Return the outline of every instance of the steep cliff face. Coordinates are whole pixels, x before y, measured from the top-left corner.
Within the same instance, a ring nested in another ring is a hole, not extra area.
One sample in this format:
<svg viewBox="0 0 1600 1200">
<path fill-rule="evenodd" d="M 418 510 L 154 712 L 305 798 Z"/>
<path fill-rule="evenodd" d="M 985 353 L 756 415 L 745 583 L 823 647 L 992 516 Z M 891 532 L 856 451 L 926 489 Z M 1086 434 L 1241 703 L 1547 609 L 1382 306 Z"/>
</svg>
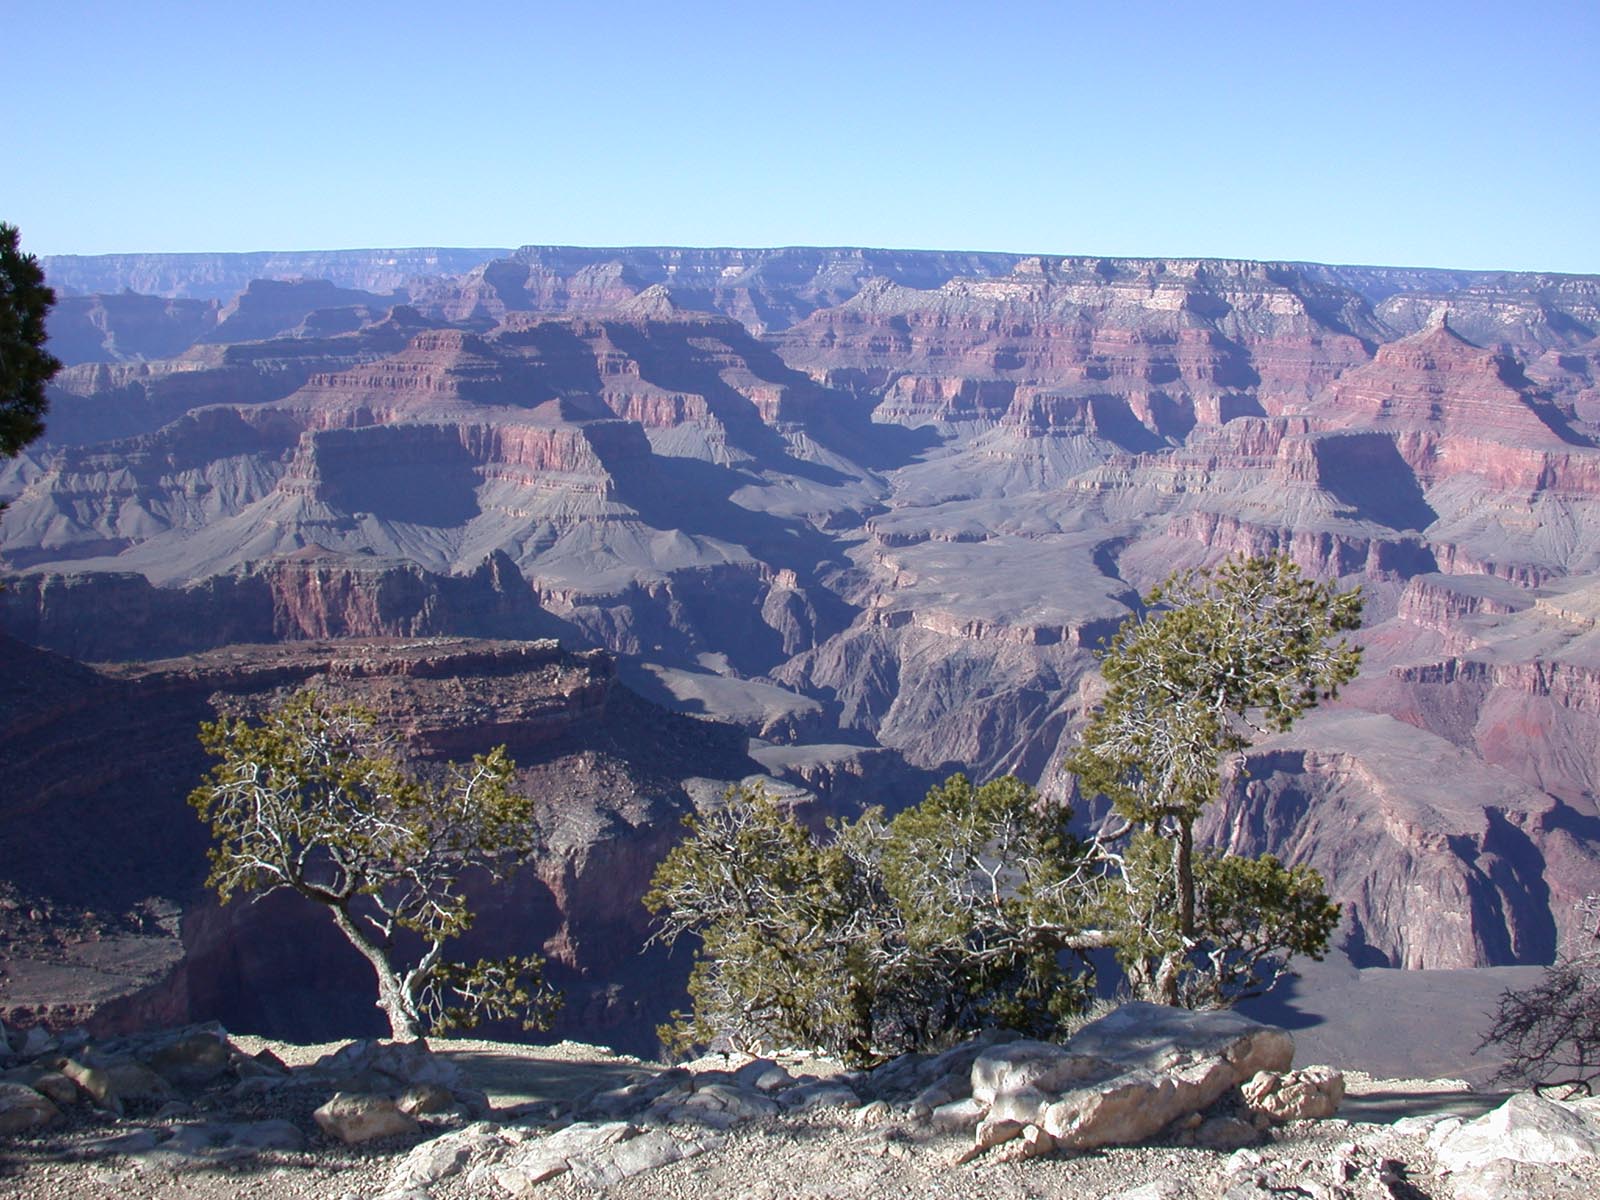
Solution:
<svg viewBox="0 0 1600 1200">
<path fill-rule="evenodd" d="M 1272 852 L 1319 864 L 1344 908 L 1346 944 L 1358 964 L 1424 968 L 1548 962 L 1563 938 L 1575 932 L 1573 909 L 1600 866 L 1592 806 L 1571 807 L 1444 741 L 1381 715 L 1347 712 L 1319 714 L 1294 734 L 1294 751 L 1262 747 L 1246 759 L 1247 778 L 1239 778 L 1225 800 L 1206 816 L 1204 833 L 1212 841 L 1240 853 Z"/>
<path fill-rule="evenodd" d="M 1574 447 L 1592 448 L 1591 438 L 1577 430 L 1526 377 L 1520 364 L 1509 355 L 1474 347 L 1441 320 L 1426 331 L 1381 347 L 1372 363 L 1343 374 L 1316 402 L 1318 419 L 1334 426 L 1385 432 L 1421 487 L 1427 488 L 1460 474 L 1475 475 L 1501 493 L 1562 492 L 1585 497 L 1594 495 L 1593 456 L 1573 453 Z"/>
<path fill-rule="evenodd" d="M 410 561 L 344 556 L 315 546 L 255 563 L 181 587 L 158 587 L 138 573 L 39 573 L 17 577 L 0 597 L 6 625 L 28 643 L 86 661 L 103 662 L 192 654 L 233 644 L 349 638 L 458 636 L 531 638 L 572 634 L 572 627 L 546 610 L 506 555 L 491 554 L 476 569 L 459 575 L 437 575 Z"/>
<path fill-rule="evenodd" d="M 1095 400 L 1103 411 L 1121 410 L 1123 439 L 1130 449 L 1185 436 L 1196 424 L 1215 425 L 1306 393 L 1368 357 L 1367 341 L 1383 334 L 1358 296 L 1312 285 L 1287 271 L 1258 264 L 1125 260 L 1031 259 L 999 279 L 955 279 L 930 292 L 876 279 L 845 304 L 819 312 L 782 336 L 784 358 L 825 379 L 855 379 L 885 392 L 878 419 L 917 424 L 929 421 L 1000 419 L 1019 394 Z"/>
<path fill-rule="evenodd" d="M 215 301 L 170 299 L 128 292 L 59 297 L 48 318 L 49 350 L 65 364 L 140 361 L 177 357 L 204 336 L 217 324 L 219 306 Z"/>
<path fill-rule="evenodd" d="M 536 275 L 562 277 L 599 269 L 613 271 L 636 291 L 662 285 L 682 307 L 727 314 L 758 333 L 784 328 L 808 313 L 846 300 L 873 278 L 887 278 L 915 287 L 937 286 L 957 276 L 989 276 L 1010 270 L 1018 255 L 807 247 L 764 249 L 621 248 L 585 250 L 566 247 L 524 246 L 513 257 Z"/>
<path fill-rule="evenodd" d="M 299 334 L 338 333 L 352 331 L 379 318 L 403 298 L 403 294 L 380 295 L 356 289 L 341 288 L 323 279 L 283 281 L 256 279 L 217 311 L 215 325 L 195 340 L 201 344 L 224 344 L 259 341 Z"/>
<path fill-rule="evenodd" d="M 176 360 L 72 367 L 58 390 L 59 440 L 10 470 L 0 552 L 14 575 L 0 599 L 5 628 L 38 643 L 97 659 L 189 652 L 244 639 L 551 635 L 620 652 L 655 700 L 736 722 L 789 777 L 857 796 L 851 766 L 898 754 L 873 786 L 964 766 L 981 775 L 1014 769 L 1063 794 L 1062 751 L 1094 698 L 1093 651 L 1167 572 L 1239 553 L 1287 552 L 1310 571 L 1368 589 L 1367 672 L 1348 692 L 1349 716 L 1262 751 L 1257 785 L 1236 789 L 1208 835 L 1318 863 L 1335 881 L 1358 956 L 1414 966 L 1533 960 L 1547 951 L 1596 835 L 1585 796 L 1600 789 L 1588 591 L 1600 563 L 1600 356 L 1592 279 L 1257 263 L 810 250 L 527 249 L 405 284 L 409 302 L 386 309 L 341 289 L 397 286 L 348 276 L 246 291 L 221 325 L 270 339 L 193 347 Z M 1416 791 L 1406 759 L 1444 759 L 1470 805 Z M 1467 786 L 1477 774 L 1513 789 L 1499 800 Z M 570 886 L 550 876 L 539 905 Z"/>
<path fill-rule="evenodd" d="M 401 351 L 412 337 L 433 325 L 413 310 L 400 305 L 350 333 L 281 338 L 265 342 L 192 347 L 176 358 L 148 362 L 78 364 L 59 373 L 49 386 L 50 408 L 46 432 L 39 446 L 79 446 L 153 433 L 197 407 L 222 404 L 251 405 L 282 399 L 306 385 L 313 375 L 344 370 Z"/>
</svg>

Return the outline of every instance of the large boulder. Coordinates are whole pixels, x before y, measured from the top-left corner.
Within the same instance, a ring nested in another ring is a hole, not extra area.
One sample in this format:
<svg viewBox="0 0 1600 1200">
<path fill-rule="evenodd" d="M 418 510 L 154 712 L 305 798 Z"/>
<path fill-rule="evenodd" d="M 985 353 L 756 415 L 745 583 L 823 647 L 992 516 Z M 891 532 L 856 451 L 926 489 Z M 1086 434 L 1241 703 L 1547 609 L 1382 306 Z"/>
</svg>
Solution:
<svg viewBox="0 0 1600 1200">
<path fill-rule="evenodd" d="M 78 1086 L 58 1071 L 52 1070 L 38 1063 L 34 1063 L 0 1073 L 0 1080 L 22 1084 L 45 1095 L 59 1106 L 64 1107 L 76 1103 L 79 1098 Z"/>
<path fill-rule="evenodd" d="M 1084 1149 L 1110 1145 L 1127 1145 L 1145 1141 L 1179 1119 L 1210 1107 L 1239 1081 L 1219 1058 L 1211 1058 L 1182 1064 L 1164 1072 L 1137 1068 L 1105 1081 L 1073 1090 L 1045 1109 L 1041 1126 L 1065 1148 Z"/>
<path fill-rule="evenodd" d="M 420 1127 L 417 1121 L 399 1109 L 394 1100 L 384 1096 L 339 1092 L 313 1112 L 313 1119 L 324 1132 L 347 1143 L 357 1143 L 381 1138 L 418 1133 Z"/>
<path fill-rule="evenodd" d="M 219 1032 L 207 1030 L 182 1031 L 170 1040 L 156 1045 L 140 1056 L 143 1063 L 172 1084 L 184 1088 L 204 1086 L 221 1076 L 229 1067 L 234 1053 L 226 1037 Z"/>
<path fill-rule="evenodd" d="M 1241 1082 L 1261 1070 L 1287 1071 L 1292 1064 L 1295 1043 L 1288 1031 L 1253 1020 L 1231 1010 L 1197 1011 L 1140 1002 L 1126 1004 L 1082 1029 L 1065 1044 L 1075 1054 L 1100 1056 L 1123 1067 L 1162 1070 L 1184 1063 L 1220 1057 Z"/>
<path fill-rule="evenodd" d="M 123 1110 L 109 1074 L 101 1069 L 70 1058 L 62 1061 L 59 1070 L 98 1106 L 121 1115 Z"/>
<path fill-rule="evenodd" d="M 979 1139 L 994 1144 L 997 1133 L 1036 1125 L 1063 1149 L 1080 1149 L 1143 1142 L 1176 1121 L 1203 1111 L 1259 1072 L 1287 1072 L 1293 1060 L 1293 1039 L 1286 1032 L 1228 1011 L 1199 1012 L 1135 1002 L 1083 1028 L 1063 1046 L 1021 1041 L 984 1050 L 973 1064 L 972 1099 L 988 1108 Z"/>
<path fill-rule="evenodd" d="M 1492 1166 L 1497 1160 L 1542 1164 L 1570 1163 L 1600 1158 L 1600 1123 L 1586 1118 L 1584 1107 L 1545 1099 L 1530 1093 L 1515 1094 L 1498 1108 L 1474 1120 L 1438 1129 L 1434 1141 L 1435 1157 L 1440 1164 L 1452 1172 L 1469 1172 Z"/>
<path fill-rule="evenodd" d="M 0 1134 L 13 1134 L 27 1131 L 47 1125 L 60 1118 L 60 1113 L 55 1104 L 45 1095 L 19 1083 L 0 1082 Z"/>
<path fill-rule="evenodd" d="M 172 1099 L 175 1093 L 171 1084 L 160 1074 L 136 1060 L 129 1059 L 104 1063 L 103 1068 L 112 1092 L 121 1103 L 160 1103 Z"/>
<path fill-rule="evenodd" d="M 1329 1066 L 1311 1066 L 1290 1072 L 1260 1071 L 1240 1088 L 1247 1107 L 1277 1123 L 1299 1120 L 1325 1119 L 1334 1116 L 1343 1100 L 1345 1088 L 1343 1073 Z"/>
<path fill-rule="evenodd" d="M 452 1090 L 465 1085 L 462 1069 L 448 1060 L 433 1054 L 426 1042 L 421 1040 L 397 1042 L 372 1039 L 365 1039 L 349 1043 L 337 1051 L 322 1057 L 311 1068 L 309 1074 L 315 1077 L 342 1078 L 363 1078 L 375 1087 L 399 1090 L 418 1084 L 437 1084 Z"/>
</svg>

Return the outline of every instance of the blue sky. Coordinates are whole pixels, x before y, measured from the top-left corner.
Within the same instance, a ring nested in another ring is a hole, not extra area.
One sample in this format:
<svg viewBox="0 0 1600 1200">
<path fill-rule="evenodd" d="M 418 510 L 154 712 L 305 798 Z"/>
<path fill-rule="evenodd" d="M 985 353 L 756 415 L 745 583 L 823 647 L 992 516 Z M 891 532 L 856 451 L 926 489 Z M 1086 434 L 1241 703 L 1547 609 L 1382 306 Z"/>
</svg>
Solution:
<svg viewBox="0 0 1600 1200">
<path fill-rule="evenodd" d="M 0 218 L 21 225 L 24 247 L 39 254 L 520 244 L 853 245 L 1119 255 L 1191 255 L 1600 273 L 1600 3 L 1188 2 L 935 3 L 482 2 L 156 3 L 0 0 L 9 78 L 0 107 Z"/>
</svg>

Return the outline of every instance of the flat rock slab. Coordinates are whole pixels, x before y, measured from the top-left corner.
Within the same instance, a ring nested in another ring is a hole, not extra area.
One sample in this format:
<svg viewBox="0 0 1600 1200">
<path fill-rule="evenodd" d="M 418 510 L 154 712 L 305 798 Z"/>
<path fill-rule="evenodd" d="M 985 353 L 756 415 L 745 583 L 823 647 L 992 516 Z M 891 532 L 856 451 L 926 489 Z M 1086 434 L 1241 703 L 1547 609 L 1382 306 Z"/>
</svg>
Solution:
<svg viewBox="0 0 1600 1200">
<path fill-rule="evenodd" d="M 998 1096 L 1027 1089 L 1058 1093 L 1066 1087 L 1093 1078 L 1103 1078 L 1116 1072 L 1104 1057 L 1072 1050 L 1057 1044 L 1030 1040 L 1024 1040 L 993 1046 L 978 1053 L 971 1067 L 971 1095 L 979 1104 L 992 1105 Z"/>
<path fill-rule="evenodd" d="M 390 1178 L 387 1194 L 402 1194 L 415 1190 L 425 1190 L 440 1180 L 454 1176 L 467 1167 L 474 1157 L 491 1158 L 505 1143 L 496 1127 L 485 1123 L 480 1123 L 418 1144 L 396 1166 Z"/>
<path fill-rule="evenodd" d="M 573 1159 L 570 1164 L 574 1177 L 591 1187 L 608 1188 L 624 1180 L 701 1152 L 702 1146 L 697 1142 L 677 1139 L 664 1130 L 654 1130 Z"/>
<path fill-rule="evenodd" d="M 1294 1038 L 1285 1030 L 1260 1023 L 1231 1010 L 1195 1011 L 1139 1002 L 1131 1003 L 1084 1027 L 1065 1044 L 1073 1054 L 1097 1056 L 1127 1069 L 1162 1071 L 1182 1063 L 1215 1056 L 1225 1058 L 1246 1080 L 1258 1071 L 1288 1071 L 1293 1062 Z"/>
<path fill-rule="evenodd" d="M 515 1197 L 522 1195 L 534 1186 L 571 1170 L 573 1160 L 593 1157 L 603 1148 L 623 1140 L 635 1132 L 634 1126 L 624 1121 L 601 1123 L 579 1122 L 532 1142 L 505 1161 L 494 1176 L 501 1187 Z"/>
<path fill-rule="evenodd" d="M 305 1137 L 298 1127 L 286 1120 L 272 1120 L 228 1124 L 212 1123 L 177 1127 L 164 1138 L 155 1130 L 137 1130 L 121 1137 L 105 1139 L 86 1149 L 96 1157 L 124 1155 L 140 1170 L 174 1174 L 212 1167 L 253 1157 L 266 1150 L 297 1151 L 305 1148 Z"/>
</svg>

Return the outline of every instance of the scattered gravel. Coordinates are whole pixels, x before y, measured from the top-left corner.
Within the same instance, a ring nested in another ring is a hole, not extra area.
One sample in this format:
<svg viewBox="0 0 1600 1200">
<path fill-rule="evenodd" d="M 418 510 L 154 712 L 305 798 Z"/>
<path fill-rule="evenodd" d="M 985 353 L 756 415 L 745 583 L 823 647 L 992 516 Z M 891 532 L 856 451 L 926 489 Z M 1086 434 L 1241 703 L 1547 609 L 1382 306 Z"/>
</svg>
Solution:
<svg viewBox="0 0 1600 1200">
<path fill-rule="evenodd" d="M 708 1152 L 626 1180 L 607 1194 L 619 1197 L 736 1200 L 899 1200 L 906 1197 L 979 1197 L 990 1200 L 1054 1197 L 1112 1200 L 1139 1186 L 1168 1180 L 1166 1187 L 1137 1194 L 1139 1200 L 1211 1200 L 1231 1191 L 1239 1196 L 1296 1195 L 1335 1197 L 1334 1184 L 1345 1181 L 1347 1197 L 1420 1196 L 1443 1200 L 1478 1200 L 1470 1190 L 1459 1197 L 1449 1176 L 1436 1175 L 1427 1139 L 1429 1121 L 1445 1110 L 1473 1116 L 1496 1102 L 1451 1080 L 1387 1080 L 1347 1073 L 1348 1113 L 1378 1112 L 1383 1120 L 1301 1122 L 1275 1130 L 1264 1145 L 1232 1153 L 1154 1144 L 1069 1157 L 1008 1160 L 1005 1146 L 965 1166 L 952 1162 L 971 1142 L 971 1133 L 934 1133 L 893 1112 L 881 1123 L 863 1126 L 855 1110 L 827 1109 L 766 1119 L 735 1128 Z M 459 1126 L 433 1125 L 417 1136 L 347 1147 L 318 1133 L 309 1113 L 325 1097 L 303 1088 L 230 1104 L 226 1113 L 199 1111 L 177 1119 L 292 1120 L 308 1134 L 304 1151 L 267 1151 L 249 1160 L 175 1174 L 140 1168 L 127 1156 L 86 1157 L 93 1142 L 155 1125 L 152 1113 L 117 1121 L 82 1104 L 73 1107 L 66 1122 L 42 1134 L 0 1140 L 0 1196 L 40 1200 L 303 1200 L 376 1200 L 387 1188 L 396 1163 L 416 1142 Z M 571 1104 L 651 1065 L 576 1042 L 543 1048 L 454 1039 L 434 1047 L 459 1063 L 498 1106 L 564 1100 Z M 1526 1200 L 1566 1200 L 1600 1193 L 1600 1170 L 1543 1169 L 1506 1178 Z M 506 1194 L 489 1180 L 458 1175 L 435 1183 L 427 1194 L 437 1200 L 493 1200 Z M 235 1036 L 232 1042 L 247 1053 L 269 1048 L 290 1066 L 310 1063 L 343 1043 L 303 1046 Z M 594 1194 L 570 1174 L 534 1188 L 533 1196 L 570 1197 Z M 839 1065 L 787 1057 L 784 1066 L 818 1075 L 836 1072 Z M 1386 1159 L 1405 1164 L 1404 1169 L 1377 1191 Z M 713 1069 L 741 1065 L 713 1055 L 696 1066 Z M 1415 1118 L 1396 1130 L 1393 1120 Z M 521 1121 L 538 1128 L 537 1115 Z"/>
</svg>

